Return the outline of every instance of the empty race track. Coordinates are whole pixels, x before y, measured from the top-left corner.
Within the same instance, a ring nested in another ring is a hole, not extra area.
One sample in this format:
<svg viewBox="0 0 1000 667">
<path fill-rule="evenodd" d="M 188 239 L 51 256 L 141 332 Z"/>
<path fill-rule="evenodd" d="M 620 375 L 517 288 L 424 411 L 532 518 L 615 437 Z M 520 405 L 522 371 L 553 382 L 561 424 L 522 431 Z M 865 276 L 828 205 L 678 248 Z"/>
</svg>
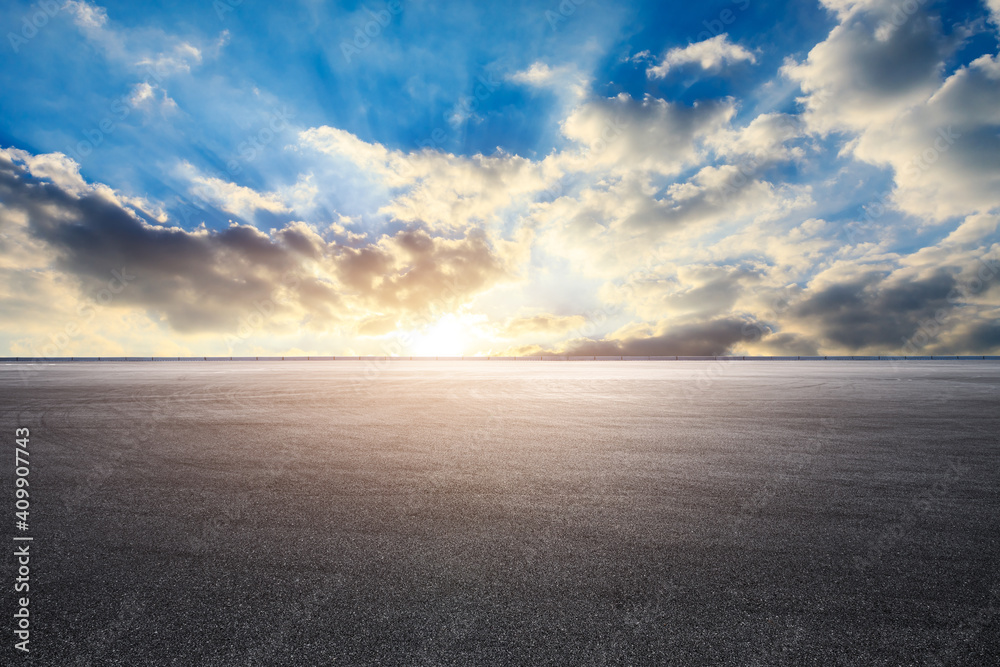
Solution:
<svg viewBox="0 0 1000 667">
<path fill-rule="evenodd" d="M 800 665 L 995 664 L 1000 657 L 1000 362 L 571 362 L 337 362 L 208 362 L 0 365 L 3 431 L 13 449 L 15 427 L 31 430 L 32 649 L 24 664 L 57 665 Z M 13 459 L 0 470 L 8 502 L 7 545 L 13 533 Z M 11 637 L 14 600 L 6 595 L 4 636 Z M 6 558 L 4 573 L 12 582 L 15 560 Z M 16 657 L 10 638 L 3 655 Z"/>
</svg>

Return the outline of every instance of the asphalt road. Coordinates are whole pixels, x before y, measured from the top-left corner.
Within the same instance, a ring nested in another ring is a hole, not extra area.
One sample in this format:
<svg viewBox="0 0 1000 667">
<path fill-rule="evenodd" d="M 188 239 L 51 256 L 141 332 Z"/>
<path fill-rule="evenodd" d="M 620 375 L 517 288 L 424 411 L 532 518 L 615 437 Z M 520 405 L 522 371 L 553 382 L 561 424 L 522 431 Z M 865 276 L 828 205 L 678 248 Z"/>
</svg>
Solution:
<svg viewBox="0 0 1000 667">
<path fill-rule="evenodd" d="M 0 432 L 13 450 L 15 427 L 31 430 L 31 652 L 26 658 L 13 648 L 15 558 L 5 558 L 3 664 L 15 665 L 985 665 L 1000 662 L 1000 362 L 971 362 L 337 362 L 202 362 L 0 365 Z M 7 544 L 14 534 L 13 453 L 1 467 Z"/>
</svg>

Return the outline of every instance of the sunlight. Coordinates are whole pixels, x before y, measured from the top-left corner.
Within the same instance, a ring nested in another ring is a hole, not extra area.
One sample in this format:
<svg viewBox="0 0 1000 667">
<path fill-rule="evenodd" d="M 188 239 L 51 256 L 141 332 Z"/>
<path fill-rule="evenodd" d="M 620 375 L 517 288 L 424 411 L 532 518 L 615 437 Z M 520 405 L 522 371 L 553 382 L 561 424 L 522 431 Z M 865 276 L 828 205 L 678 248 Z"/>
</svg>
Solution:
<svg viewBox="0 0 1000 667">
<path fill-rule="evenodd" d="M 415 335 L 412 350 L 413 356 L 462 356 L 470 342 L 468 322 L 464 322 L 452 314 L 448 314 L 424 331 Z"/>
</svg>

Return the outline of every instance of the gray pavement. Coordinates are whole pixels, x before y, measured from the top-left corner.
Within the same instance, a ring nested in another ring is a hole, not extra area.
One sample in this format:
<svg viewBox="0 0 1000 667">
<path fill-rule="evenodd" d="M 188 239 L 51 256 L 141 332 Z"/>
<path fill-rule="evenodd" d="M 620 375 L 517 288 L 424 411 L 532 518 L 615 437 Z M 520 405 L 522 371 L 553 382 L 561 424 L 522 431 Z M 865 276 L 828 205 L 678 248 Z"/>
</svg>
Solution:
<svg viewBox="0 0 1000 667">
<path fill-rule="evenodd" d="M 991 665 L 1000 660 L 1000 362 L 948 362 L 340 362 L 188 362 L 25 365 L 0 364 L 0 418 L 11 449 L 16 426 L 31 428 L 31 654 L 26 658 L 13 649 L 11 584 L 5 582 L 3 665 Z M 13 455 L 0 470 L 7 505 L 4 538 L 13 544 Z M 4 577 L 13 582 L 15 561 L 7 556 Z"/>
</svg>

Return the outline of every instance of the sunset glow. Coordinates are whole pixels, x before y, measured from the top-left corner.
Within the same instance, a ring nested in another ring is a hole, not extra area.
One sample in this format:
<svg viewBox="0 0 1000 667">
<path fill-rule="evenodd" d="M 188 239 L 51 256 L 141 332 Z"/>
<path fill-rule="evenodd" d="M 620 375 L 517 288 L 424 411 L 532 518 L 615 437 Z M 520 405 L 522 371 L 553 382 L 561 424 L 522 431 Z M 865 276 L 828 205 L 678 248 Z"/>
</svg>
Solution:
<svg viewBox="0 0 1000 667">
<path fill-rule="evenodd" d="M 996 3 L 829 0 L 781 4 L 729 0 L 695 3 L 518 0 L 512 3 L 307 3 L 303 4 L 55 2 L 41 7 L 17 0 L 0 11 L 9 29 L 0 80 L 0 228 L 0 352 L 12 355 L 464 354 L 677 355 L 995 354 L 1000 351 L 1000 9 Z"/>
</svg>

